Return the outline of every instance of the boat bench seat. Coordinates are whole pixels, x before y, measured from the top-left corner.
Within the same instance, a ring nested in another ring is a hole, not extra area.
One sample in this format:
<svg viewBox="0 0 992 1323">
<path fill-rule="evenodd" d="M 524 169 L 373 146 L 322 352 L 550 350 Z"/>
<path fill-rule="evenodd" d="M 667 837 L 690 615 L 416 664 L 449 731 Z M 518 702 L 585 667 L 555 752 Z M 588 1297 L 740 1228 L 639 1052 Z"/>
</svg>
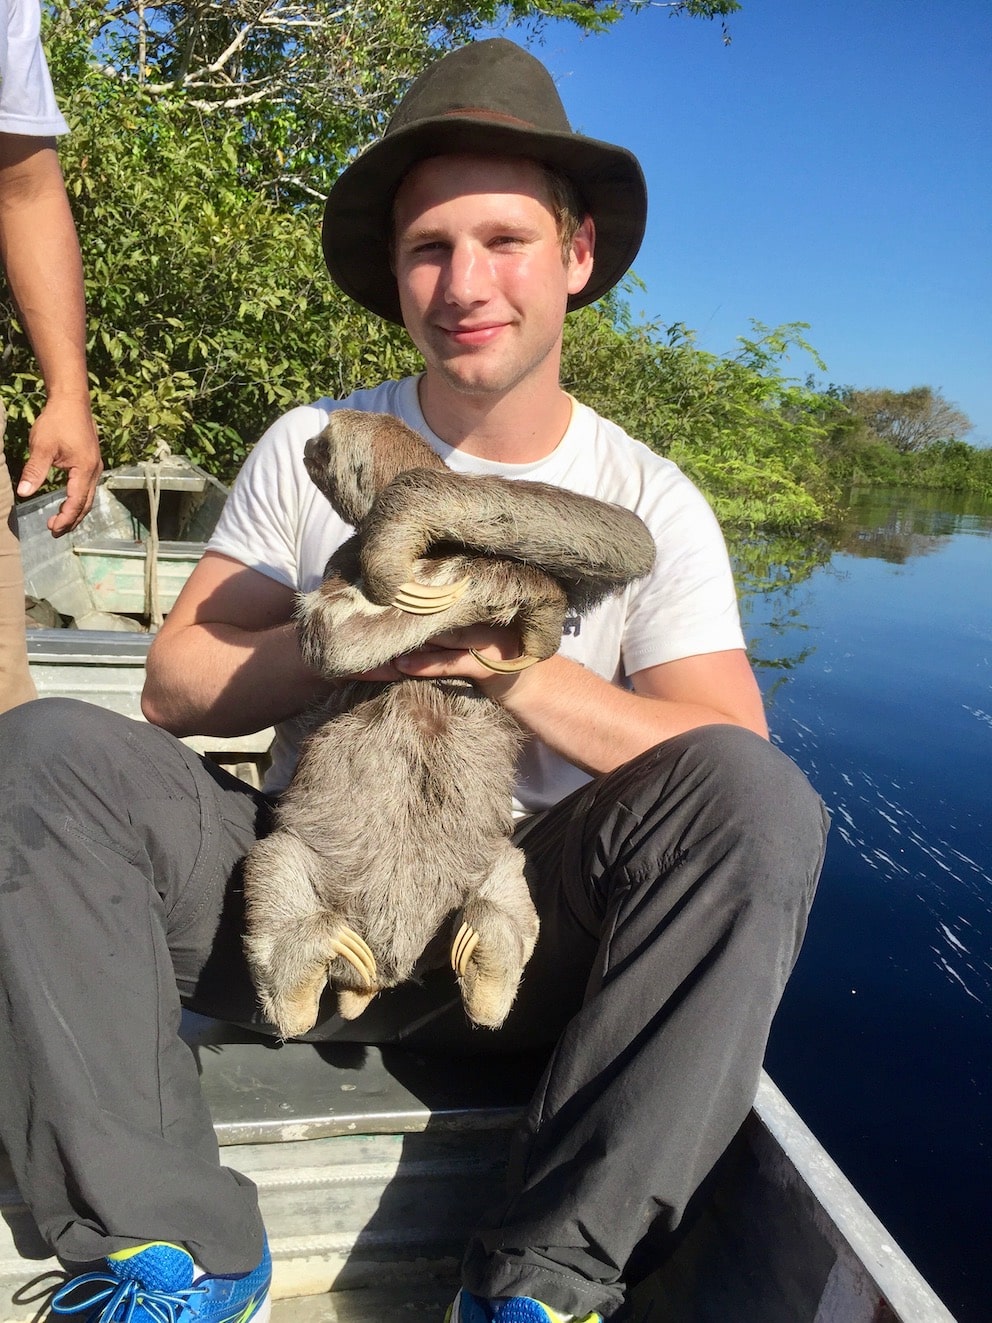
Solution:
<svg viewBox="0 0 992 1323">
<path fill-rule="evenodd" d="M 281 1042 L 185 1011 L 182 1032 L 196 1059 L 202 1088 L 221 1148 L 234 1145 L 273 1143 L 351 1135 L 479 1130 L 506 1131 L 514 1125 L 537 1081 L 542 1062 L 536 1057 L 452 1059 L 440 1056 L 432 1058 L 408 1049 L 341 1043 Z"/>
<path fill-rule="evenodd" d="M 98 538 L 94 537 L 84 542 L 77 542 L 73 547 L 73 554 L 82 558 L 113 558 L 117 560 L 136 559 L 145 560 L 148 542 L 136 538 L 129 542 L 114 537 Z M 179 560 L 194 565 L 201 559 L 207 542 L 160 539 L 156 547 L 156 554 L 160 560 Z"/>
</svg>

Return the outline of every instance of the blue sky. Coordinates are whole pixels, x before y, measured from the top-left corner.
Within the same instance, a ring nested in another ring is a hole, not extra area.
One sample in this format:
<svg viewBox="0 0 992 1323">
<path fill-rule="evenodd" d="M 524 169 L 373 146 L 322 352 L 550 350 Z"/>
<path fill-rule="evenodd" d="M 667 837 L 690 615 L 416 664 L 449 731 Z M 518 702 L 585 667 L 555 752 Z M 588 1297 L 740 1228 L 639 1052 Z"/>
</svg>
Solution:
<svg viewBox="0 0 992 1323">
<path fill-rule="evenodd" d="M 822 374 L 800 353 L 787 366 L 798 378 L 813 370 L 822 382 L 901 389 L 924 383 L 938 388 L 974 421 L 971 444 L 992 445 L 992 0 L 748 0 L 730 21 L 731 45 L 723 46 L 718 23 L 672 18 L 658 8 L 625 18 L 607 35 L 586 37 L 554 25 L 532 49 L 553 73 L 574 128 L 630 147 L 642 161 L 652 198 L 647 237 L 634 269 L 648 287 L 632 299 L 635 312 L 695 328 L 702 348 L 731 353 L 753 318 L 765 323 L 809 322 L 807 337 L 828 365 Z"/>
</svg>

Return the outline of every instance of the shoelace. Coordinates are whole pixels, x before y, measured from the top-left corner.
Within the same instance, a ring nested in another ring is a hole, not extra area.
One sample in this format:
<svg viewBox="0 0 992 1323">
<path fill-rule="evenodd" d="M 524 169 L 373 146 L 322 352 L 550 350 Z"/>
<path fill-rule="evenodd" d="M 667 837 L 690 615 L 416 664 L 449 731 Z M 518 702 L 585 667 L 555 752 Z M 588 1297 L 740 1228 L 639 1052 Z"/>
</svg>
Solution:
<svg viewBox="0 0 992 1323">
<path fill-rule="evenodd" d="M 116 1278 L 99 1273 L 92 1273 L 76 1278 L 52 1296 L 52 1311 L 64 1314 L 78 1314 L 103 1306 L 97 1318 L 97 1323 L 130 1323 L 137 1307 L 143 1308 L 159 1323 L 177 1323 L 178 1316 L 193 1295 L 206 1293 L 206 1287 L 193 1286 L 175 1292 L 148 1291 L 136 1280 L 120 1281 Z M 78 1289 L 88 1283 L 92 1289 L 77 1297 Z M 73 1298 L 72 1303 L 67 1303 L 69 1295 Z"/>
</svg>

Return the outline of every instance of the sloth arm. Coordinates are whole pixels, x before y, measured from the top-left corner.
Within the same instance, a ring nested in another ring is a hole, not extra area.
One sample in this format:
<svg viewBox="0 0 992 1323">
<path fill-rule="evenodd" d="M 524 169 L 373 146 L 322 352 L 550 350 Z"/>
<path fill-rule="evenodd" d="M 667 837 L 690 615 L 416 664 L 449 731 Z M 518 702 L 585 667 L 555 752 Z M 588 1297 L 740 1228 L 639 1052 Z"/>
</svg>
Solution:
<svg viewBox="0 0 992 1323">
<path fill-rule="evenodd" d="M 606 594 L 649 572 L 656 552 L 650 533 L 633 512 L 594 498 L 544 484 L 492 476 L 469 476 L 443 471 L 418 469 L 400 473 L 378 494 L 362 524 L 362 569 L 365 592 L 374 603 L 387 605 L 399 588 L 413 576 L 414 563 L 436 545 L 450 543 L 486 555 L 512 558 L 543 570 L 569 588 L 573 607 L 598 601 Z"/>
<path fill-rule="evenodd" d="M 149 653 L 141 705 L 146 719 L 180 737 L 195 734 L 227 736 L 248 734 L 290 717 L 327 693 L 330 686 L 303 662 L 293 616 L 295 592 L 281 583 L 223 554 L 207 551 L 196 566 L 154 640 Z"/>
<path fill-rule="evenodd" d="M 744 649 L 736 649 L 681 659 L 641 670 L 631 677 L 633 692 L 621 689 L 573 661 L 557 655 L 514 675 L 492 675 L 465 649 L 473 647 L 492 656 L 507 655 L 505 636 L 484 626 L 436 639 L 433 648 L 397 660 L 397 668 L 406 675 L 464 675 L 508 710 L 520 724 L 569 761 L 594 775 L 609 772 L 664 740 L 705 725 L 731 724 L 750 729 L 766 739 L 768 735 L 760 692 Z"/>
</svg>

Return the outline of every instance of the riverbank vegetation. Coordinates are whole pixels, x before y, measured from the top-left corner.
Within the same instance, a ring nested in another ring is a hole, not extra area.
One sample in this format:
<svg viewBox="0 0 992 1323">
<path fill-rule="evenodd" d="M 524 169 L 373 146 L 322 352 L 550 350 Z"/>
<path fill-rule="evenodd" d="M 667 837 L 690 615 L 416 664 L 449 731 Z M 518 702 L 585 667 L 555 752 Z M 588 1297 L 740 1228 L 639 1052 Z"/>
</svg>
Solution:
<svg viewBox="0 0 992 1323">
<path fill-rule="evenodd" d="M 508 15 L 533 27 L 560 20 L 594 31 L 622 18 L 625 6 L 598 0 L 514 0 L 509 9 L 489 0 L 466 7 L 457 0 L 387 0 L 259 4 L 259 0 L 157 5 L 144 0 L 72 0 L 46 6 L 45 37 L 53 78 L 73 131 L 59 146 L 80 236 L 86 277 L 93 398 L 107 465 L 134 462 L 168 445 L 229 482 L 265 426 L 292 405 L 419 370 L 418 356 L 401 331 L 370 317 L 334 290 L 324 270 L 318 241 L 322 199 L 344 162 L 379 134 L 404 85 L 432 58 Z M 918 485 L 992 493 L 992 453 L 965 444 L 968 421 L 928 386 L 903 394 L 816 385 L 810 371 L 826 372 L 800 323 L 771 329 L 757 323 L 740 336 L 736 352 L 721 356 L 700 349 L 686 325 L 636 324 L 622 290 L 568 319 L 563 369 L 566 387 L 682 467 L 706 492 L 724 523 L 738 530 L 809 528 L 829 523 L 857 484 Z M 8 301 L 3 303 L 4 402 L 11 418 L 7 443 L 15 469 L 22 458 L 28 426 L 44 400 L 37 369 Z M 737 0 L 682 0 L 671 8 L 686 17 L 717 20 L 724 38 Z M 898 425 L 900 411 L 937 425 L 917 446 Z"/>
<path fill-rule="evenodd" d="M 975 493 L 992 499 L 992 450 L 973 447 L 961 439 L 973 429 L 970 420 L 931 386 L 919 386 L 902 392 L 830 387 L 824 392 L 828 425 L 825 440 L 824 460 L 842 489 L 865 487 L 899 487 Z"/>
</svg>

